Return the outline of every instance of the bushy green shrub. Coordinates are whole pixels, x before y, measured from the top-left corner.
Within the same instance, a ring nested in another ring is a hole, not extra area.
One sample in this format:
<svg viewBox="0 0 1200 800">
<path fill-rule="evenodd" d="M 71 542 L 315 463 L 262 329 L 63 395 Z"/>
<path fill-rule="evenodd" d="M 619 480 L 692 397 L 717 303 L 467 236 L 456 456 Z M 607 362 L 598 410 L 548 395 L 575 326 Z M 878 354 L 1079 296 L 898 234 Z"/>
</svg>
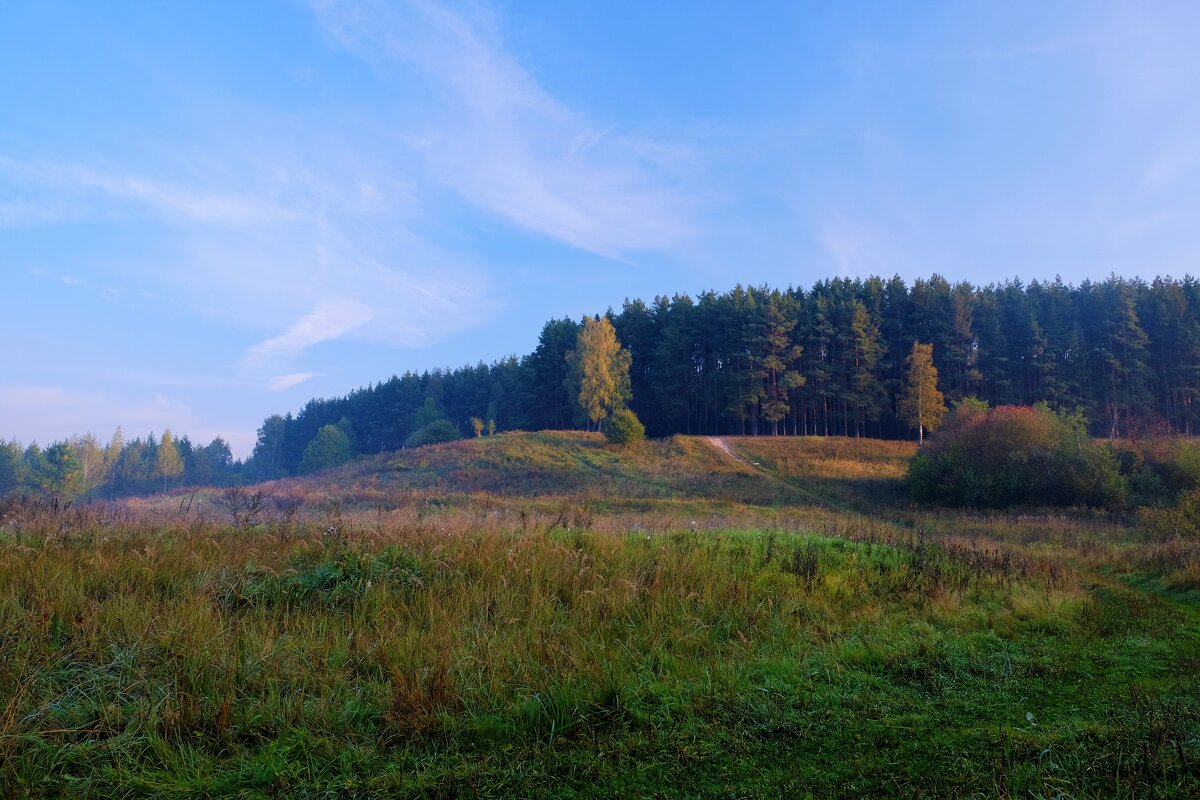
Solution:
<svg viewBox="0 0 1200 800">
<path fill-rule="evenodd" d="M 1008 507 L 1021 504 L 1070 506 L 1087 505 L 1114 508 L 1124 505 L 1127 489 L 1110 448 L 1089 438 L 1083 413 L 1054 412 L 1042 403 L 1035 407 L 1003 406 L 992 409 L 978 400 L 968 399 L 959 404 L 947 417 L 943 428 L 924 446 L 910 464 L 908 477 L 911 494 L 916 501 L 953 506 Z"/>
<path fill-rule="evenodd" d="M 1174 439 L 1170 451 L 1170 458 L 1164 479 L 1170 487 L 1182 490 L 1200 487 L 1200 443 L 1194 440 Z"/>
<path fill-rule="evenodd" d="M 1131 486 L 1131 505 L 1145 505 L 1167 503 L 1179 494 L 1200 487 L 1200 442 L 1165 435 L 1127 440 L 1118 444 L 1117 457 L 1122 474 L 1127 475 Z"/>
<path fill-rule="evenodd" d="M 344 429 L 339 425 L 324 425 L 305 448 L 298 470 L 301 475 L 339 466 L 350 461 L 354 455 L 352 444 Z"/>
<path fill-rule="evenodd" d="M 1173 506 L 1155 506 L 1142 509 L 1139 516 L 1143 531 L 1155 539 L 1166 540 L 1178 537 L 1189 539 L 1200 539 L 1200 488 L 1181 493 Z"/>
<path fill-rule="evenodd" d="M 453 441 L 461 438 L 458 429 L 449 420 L 441 419 L 429 423 L 416 431 L 406 439 L 405 446 L 410 448 L 419 447 L 425 445 Z"/>
<path fill-rule="evenodd" d="M 605 425 L 604 433 L 609 442 L 617 445 L 628 446 L 642 441 L 645 437 L 645 428 L 633 411 L 626 409 L 618 409 L 611 414 Z"/>
</svg>

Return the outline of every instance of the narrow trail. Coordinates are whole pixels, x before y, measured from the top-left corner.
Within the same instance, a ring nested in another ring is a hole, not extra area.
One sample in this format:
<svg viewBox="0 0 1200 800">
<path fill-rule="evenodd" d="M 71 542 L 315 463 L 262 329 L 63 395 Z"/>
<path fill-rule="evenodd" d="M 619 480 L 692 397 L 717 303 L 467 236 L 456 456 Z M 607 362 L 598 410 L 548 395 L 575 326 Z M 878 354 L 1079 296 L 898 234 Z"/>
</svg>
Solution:
<svg viewBox="0 0 1200 800">
<path fill-rule="evenodd" d="M 863 512 L 850 506 L 827 497 L 795 481 L 779 475 L 757 462 L 753 462 L 749 460 L 730 445 L 727 437 L 713 436 L 701 437 L 702 438 L 733 461 L 785 486 L 816 503 L 838 511 L 864 516 Z"/>
<path fill-rule="evenodd" d="M 711 437 L 701 437 L 714 447 L 736 462 L 748 467 L 754 467 L 756 466 L 732 449 L 725 437 Z"/>
</svg>

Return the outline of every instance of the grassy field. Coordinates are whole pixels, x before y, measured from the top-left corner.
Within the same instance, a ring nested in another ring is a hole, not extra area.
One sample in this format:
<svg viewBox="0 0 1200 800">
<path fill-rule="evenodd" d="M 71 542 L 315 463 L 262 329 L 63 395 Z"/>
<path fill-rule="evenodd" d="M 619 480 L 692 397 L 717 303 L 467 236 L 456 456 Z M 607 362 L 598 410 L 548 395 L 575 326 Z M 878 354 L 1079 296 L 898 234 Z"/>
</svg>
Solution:
<svg viewBox="0 0 1200 800">
<path fill-rule="evenodd" d="M 268 484 L 254 514 L 229 508 L 249 499 L 212 492 L 68 509 L 16 501 L 0 507 L 0 795 L 11 797 L 1029 797 L 1193 797 L 1200 794 L 1200 550 L 1191 542 L 1150 541 L 1126 520 L 1090 513 L 936 514 L 909 507 L 900 483 L 912 445 L 852 440 L 728 439 L 729 454 L 710 441 L 679 437 L 623 452 L 579 434 L 518 434 L 385 455 L 323 475 Z"/>
</svg>

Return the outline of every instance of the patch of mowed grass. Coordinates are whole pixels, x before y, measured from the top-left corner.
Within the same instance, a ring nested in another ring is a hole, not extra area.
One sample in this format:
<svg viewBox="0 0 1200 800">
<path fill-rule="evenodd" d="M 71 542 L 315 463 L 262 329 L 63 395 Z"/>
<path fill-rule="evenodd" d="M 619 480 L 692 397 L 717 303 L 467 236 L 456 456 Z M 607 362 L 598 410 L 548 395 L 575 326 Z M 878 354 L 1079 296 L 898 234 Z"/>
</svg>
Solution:
<svg viewBox="0 0 1200 800">
<path fill-rule="evenodd" d="M 727 796 L 954 796 L 1187 797 L 1200 791 L 1200 698 L 1195 655 L 1200 649 L 1195 609 L 995 543 L 930 537 L 836 516 L 823 517 L 831 536 L 788 527 L 693 529 L 689 520 L 634 527 L 577 509 L 537 525 L 507 513 L 350 515 L 336 526 L 308 523 L 277 530 L 229 530 L 194 524 L 75 523 L 71 533 L 49 520 L 8 522 L 0 535 L 0 784 L 10 796 L 180 797 Z"/>
</svg>

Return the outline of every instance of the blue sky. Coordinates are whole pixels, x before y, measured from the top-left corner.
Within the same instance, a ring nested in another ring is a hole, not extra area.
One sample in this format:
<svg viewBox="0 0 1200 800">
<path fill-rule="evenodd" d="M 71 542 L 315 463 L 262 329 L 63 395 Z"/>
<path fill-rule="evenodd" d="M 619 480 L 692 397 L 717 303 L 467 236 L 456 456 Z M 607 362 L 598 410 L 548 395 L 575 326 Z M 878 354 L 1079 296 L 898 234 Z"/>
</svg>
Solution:
<svg viewBox="0 0 1200 800">
<path fill-rule="evenodd" d="M 716 3 L 570 2 L 473 3 L 262 0 L 255 2 L 17 2 L 0 3 L 0 329 L 0 436 L 44 442 L 91 430 L 105 439 L 120 424 L 128 437 L 168 428 L 203 442 L 220 433 L 244 456 L 263 417 L 411 369 L 451 366 L 530 351 L 545 320 L 621 307 L 623 299 L 747 284 L 804 285 L 835 275 L 944 276 L 984 283 L 1012 277 L 1080 279 L 1194 273 L 1200 244 L 1200 5 L 1192 3 Z"/>
</svg>

